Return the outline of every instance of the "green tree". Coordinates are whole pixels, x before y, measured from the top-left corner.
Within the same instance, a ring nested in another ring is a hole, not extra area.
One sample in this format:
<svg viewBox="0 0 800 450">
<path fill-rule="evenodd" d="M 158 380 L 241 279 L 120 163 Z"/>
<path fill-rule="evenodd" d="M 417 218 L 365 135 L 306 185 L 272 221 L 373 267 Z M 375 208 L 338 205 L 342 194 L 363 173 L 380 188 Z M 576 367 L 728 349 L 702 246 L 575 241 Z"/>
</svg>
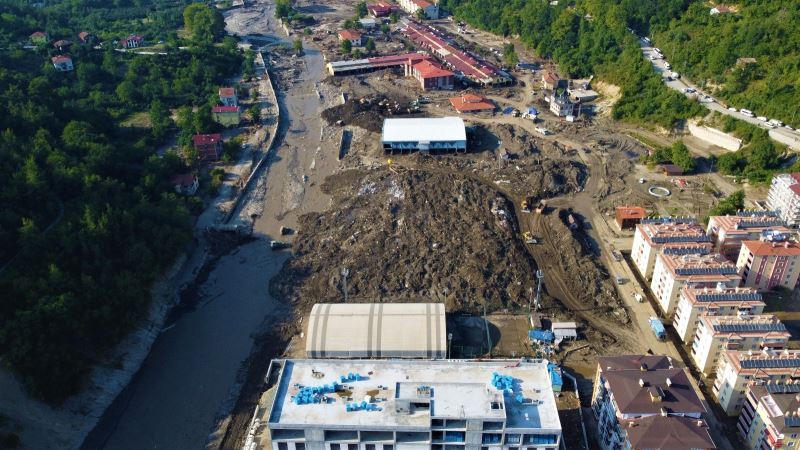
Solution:
<svg viewBox="0 0 800 450">
<path fill-rule="evenodd" d="M 396 24 L 399 20 L 399 14 L 395 11 L 394 11 L 389 15 L 391 23 Z"/>
<path fill-rule="evenodd" d="M 516 52 L 515 47 L 513 43 L 509 43 L 504 45 L 503 52 L 503 58 L 504 62 L 507 66 L 514 67 L 519 63 L 519 59 Z"/>
<path fill-rule="evenodd" d="M 362 1 L 357 4 L 356 9 L 356 13 L 359 18 L 362 18 L 366 16 L 368 12 L 367 10 L 367 6 L 365 1 Z"/>
<path fill-rule="evenodd" d="M 214 130 L 216 128 L 211 111 L 211 106 L 208 104 L 202 104 L 193 115 L 192 126 L 194 133 L 207 133 Z"/>
<path fill-rule="evenodd" d="M 693 171 L 696 165 L 695 160 L 686 146 L 681 140 L 672 145 L 671 150 L 671 158 L 672 163 L 682 168 L 686 173 Z"/>
<path fill-rule="evenodd" d="M 415 17 L 419 20 L 423 21 L 428 19 L 426 12 L 421 8 L 418 8 L 415 13 Z"/>
<path fill-rule="evenodd" d="M 292 11 L 291 0 L 277 0 L 275 10 L 275 16 L 280 19 L 287 19 Z"/>
<path fill-rule="evenodd" d="M 303 54 L 303 44 L 302 39 L 298 38 L 293 41 L 293 49 L 295 53 L 299 55 Z"/>
<path fill-rule="evenodd" d="M 376 45 L 373 39 L 372 38 L 368 38 L 365 44 L 365 49 L 370 53 L 375 51 L 376 49 Z"/>
<path fill-rule="evenodd" d="M 353 50 L 352 55 L 353 57 L 357 59 L 363 57 L 363 54 L 361 50 L 357 48 Z"/>
<path fill-rule="evenodd" d="M 259 123 L 261 120 L 261 110 L 260 106 L 256 105 L 253 105 L 253 106 L 249 108 L 248 112 L 250 116 L 253 123 Z"/>
<path fill-rule="evenodd" d="M 737 190 L 721 201 L 709 211 L 708 217 L 712 216 L 727 215 L 734 215 L 738 211 L 744 209 L 744 204 L 745 194 L 743 190 Z M 705 221 L 707 222 L 707 217 Z"/>
<path fill-rule="evenodd" d="M 346 54 L 349 54 L 352 50 L 353 47 L 351 41 L 347 39 L 346 39 L 341 42 L 340 47 L 341 51 Z"/>
<path fill-rule="evenodd" d="M 203 3 L 193 3 L 185 8 L 183 15 L 185 28 L 193 43 L 200 45 L 209 45 L 225 34 L 224 33 L 225 24 L 222 15 L 218 10 Z"/>
<path fill-rule="evenodd" d="M 390 32 L 391 31 L 389 25 L 384 23 L 385 24 L 381 24 L 380 29 L 383 34 L 388 35 Z"/>
<path fill-rule="evenodd" d="M 152 133 L 155 139 L 160 141 L 164 138 L 168 129 L 173 124 L 168 110 L 159 99 L 154 99 L 151 103 L 149 111 L 149 115 L 152 126 Z"/>
</svg>

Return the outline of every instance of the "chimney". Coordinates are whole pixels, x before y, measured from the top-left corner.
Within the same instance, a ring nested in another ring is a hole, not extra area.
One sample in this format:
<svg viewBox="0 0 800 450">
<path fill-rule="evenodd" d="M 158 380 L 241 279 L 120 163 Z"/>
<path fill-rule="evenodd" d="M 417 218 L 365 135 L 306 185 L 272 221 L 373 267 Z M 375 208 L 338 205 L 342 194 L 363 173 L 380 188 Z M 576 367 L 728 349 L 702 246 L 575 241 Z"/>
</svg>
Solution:
<svg viewBox="0 0 800 450">
<path fill-rule="evenodd" d="M 696 423 L 698 427 L 704 427 L 704 423 L 703 420 L 699 419 L 698 419 Z"/>
<path fill-rule="evenodd" d="M 645 372 L 649 371 L 648 370 L 648 368 L 647 364 L 643 363 L 640 366 L 640 371 Z"/>
<path fill-rule="evenodd" d="M 660 409 L 660 413 L 662 417 L 666 417 L 668 416 L 668 412 L 666 408 L 665 407 L 661 407 Z"/>
<path fill-rule="evenodd" d="M 666 384 L 669 388 L 670 387 L 672 386 L 672 382 L 670 378 L 666 378 Z"/>
<path fill-rule="evenodd" d="M 640 378 L 639 381 L 639 385 L 640 387 L 644 387 L 645 386 L 645 382 L 644 380 Z"/>
</svg>

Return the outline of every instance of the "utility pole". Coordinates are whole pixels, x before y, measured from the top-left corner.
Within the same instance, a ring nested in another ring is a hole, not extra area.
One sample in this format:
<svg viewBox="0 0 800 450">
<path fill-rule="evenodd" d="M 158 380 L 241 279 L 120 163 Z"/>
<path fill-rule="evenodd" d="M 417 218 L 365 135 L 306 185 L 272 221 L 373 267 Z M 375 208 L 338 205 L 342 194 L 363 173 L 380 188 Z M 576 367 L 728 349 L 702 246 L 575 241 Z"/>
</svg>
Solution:
<svg viewBox="0 0 800 450">
<path fill-rule="evenodd" d="M 448 342 L 447 353 L 447 357 L 448 361 L 450 359 L 452 343 L 453 334 L 452 333 L 448 333 L 447 336 Z"/>
<path fill-rule="evenodd" d="M 483 307 L 483 317 L 485 322 L 486 336 L 487 334 L 488 352 L 491 357 L 491 355 L 492 344 L 489 329 L 489 324 L 486 313 L 486 306 L 484 302 Z"/>
<path fill-rule="evenodd" d="M 541 292 L 542 282 L 544 275 L 542 270 L 537 270 L 536 274 L 537 280 L 537 289 L 536 298 L 534 304 L 535 309 L 538 311 L 541 307 Z"/>
<path fill-rule="evenodd" d="M 349 274 L 349 269 L 345 267 L 341 269 L 341 274 L 343 278 L 343 285 L 344 301 L 346 304 L 348 299 L 347 282 L 347 278 Z"/>
</svg>

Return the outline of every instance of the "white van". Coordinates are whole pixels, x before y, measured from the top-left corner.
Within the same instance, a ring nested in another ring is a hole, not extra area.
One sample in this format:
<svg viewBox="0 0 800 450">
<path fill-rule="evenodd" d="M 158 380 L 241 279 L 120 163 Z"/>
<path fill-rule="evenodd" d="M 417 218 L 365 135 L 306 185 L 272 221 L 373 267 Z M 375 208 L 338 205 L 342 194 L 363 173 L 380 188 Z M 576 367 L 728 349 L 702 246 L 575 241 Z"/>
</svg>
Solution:
<svg viewBox="0 0 800 450">
<path fill-rule="evenodd" d="M 672 66 L 667 62 L 666 63 L 665 61 L 664 66 L 667 70 L 671 70 Z"/>
<path fill-rule="evenodd" d="M 754 117 L 754 113 L 752 111 L 745 109 L 741 109 L 740 112 L 743 115 L 747 117 Z"/>
</svg>

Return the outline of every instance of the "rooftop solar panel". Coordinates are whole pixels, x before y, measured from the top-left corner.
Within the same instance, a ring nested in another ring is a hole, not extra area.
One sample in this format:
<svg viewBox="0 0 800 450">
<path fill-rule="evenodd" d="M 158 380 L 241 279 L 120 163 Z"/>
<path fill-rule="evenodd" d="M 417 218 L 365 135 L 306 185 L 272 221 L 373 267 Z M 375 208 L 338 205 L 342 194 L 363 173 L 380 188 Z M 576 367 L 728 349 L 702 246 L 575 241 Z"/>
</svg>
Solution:
<svg viewBox="0 0 800 450">
<path fill-rule="evenodd" d="M 717 324 L 713 326 L 713 329 L 718 332 L 771 332 L 786 331 L 785 327 L 781 322 L 773 323 L 729 323 Z"/>
<path fill-rule="evenodd" d="M 796 358 L 776 358 L 772 359 L 749 359 L 741 361 L 741 367 L 747 369 L 758 369 L 781 368 L 800 368 L 800 359 Z"/>
</svg>

